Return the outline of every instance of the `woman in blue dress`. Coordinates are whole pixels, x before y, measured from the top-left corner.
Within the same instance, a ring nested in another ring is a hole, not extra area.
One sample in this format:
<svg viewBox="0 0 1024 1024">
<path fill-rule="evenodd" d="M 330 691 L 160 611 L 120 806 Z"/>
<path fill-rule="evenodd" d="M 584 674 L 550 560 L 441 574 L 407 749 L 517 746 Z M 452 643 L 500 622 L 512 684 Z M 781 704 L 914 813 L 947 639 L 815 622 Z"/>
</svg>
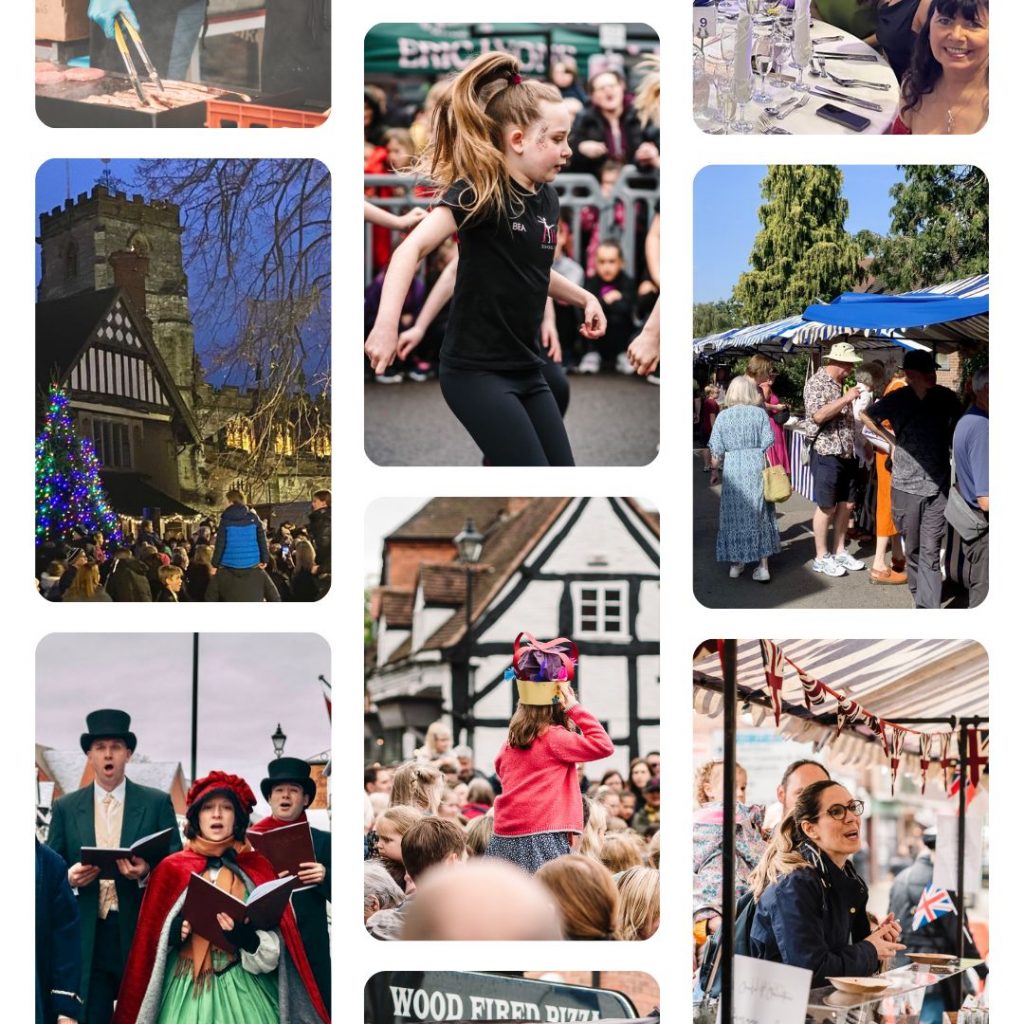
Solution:
<svg viewBox="0 0 1024 1024">
<path fill-rule="evenodd" d="M 711 485 L 722 482 L 716 555 L 718 561 L 731 563 L 729 571 L 730 578 L 739 578 L 748 562 L 759 562 L 753 574 L 753 580 L 767 583 L 770 579 L 767 558 L 781 550 L 774 505 L 764 499 L 762 471 L 765 465 L 765 453 L 774 443 L 774 436 L 767 413 L 758 405 L 759 395 L 757 387 L 751 378 L 741 375 L 732 380 L 726 394 L 724 409 L 715 420 L 709 442 L 712 459 Z"/>
</svg>

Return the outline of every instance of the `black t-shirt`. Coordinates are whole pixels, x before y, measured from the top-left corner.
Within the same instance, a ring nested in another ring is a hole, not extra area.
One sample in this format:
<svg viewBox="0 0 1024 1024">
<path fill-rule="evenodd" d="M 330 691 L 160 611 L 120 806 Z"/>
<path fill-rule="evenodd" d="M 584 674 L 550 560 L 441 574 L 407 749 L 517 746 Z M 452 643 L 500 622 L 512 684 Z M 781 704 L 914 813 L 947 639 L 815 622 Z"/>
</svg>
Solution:
<svg viewBox="0 0 1024 1024">
<path fill-rule="evenodd" d="M 465 207 L 473 198 L 472 186 L 459 180 L 445 193 L 440 202 L 451 209 L 459 230 L 459 262 L 446 333 L 441 350 L 441 363 L 459 369 L 482 369 L 496 371 L 529 371 L 542 365 L 538 337 L 548 291 L 559 216 L 559 202 L 553 186 L 545 184 L 532 194 L 513 181 L 505 212 L 467 218 Z"/>
</svg>

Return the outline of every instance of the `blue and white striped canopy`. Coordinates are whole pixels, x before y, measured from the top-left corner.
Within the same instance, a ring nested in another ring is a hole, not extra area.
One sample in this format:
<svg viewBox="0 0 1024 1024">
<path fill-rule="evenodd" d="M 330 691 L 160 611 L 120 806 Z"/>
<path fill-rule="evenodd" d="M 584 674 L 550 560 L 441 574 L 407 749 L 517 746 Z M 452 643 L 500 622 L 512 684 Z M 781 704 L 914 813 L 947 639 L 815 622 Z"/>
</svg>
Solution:
<svg viewBox="0 0 1024 1024">
<path fill-rule="evenodd" d="M 777 353 L 823 344 L 838 336 L 848 335 L 856 348 L 866 350 L 890 348 L 927 349 L 934 345 L 947 345 L 987 343 L 989 327 L 988 312 L 989 274 L 984 274 L 924 289 L 893 295 L 845 293 L 831 303 L 808 306 L 803 314 L 710 335 L 693 341 L 693 354 L 696 358 L 728 352 L 759 351 Z"/>
</svg>

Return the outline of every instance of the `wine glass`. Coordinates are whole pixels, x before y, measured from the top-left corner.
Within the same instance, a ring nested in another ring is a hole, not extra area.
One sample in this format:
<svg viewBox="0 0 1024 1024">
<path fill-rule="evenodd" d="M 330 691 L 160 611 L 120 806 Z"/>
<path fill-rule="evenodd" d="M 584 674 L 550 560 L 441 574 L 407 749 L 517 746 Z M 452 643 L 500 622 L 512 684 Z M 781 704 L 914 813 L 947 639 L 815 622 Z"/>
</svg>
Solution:
<svg viewBox="0 0 1024 1024">
<path fill-rule="evenodd" d="M 748 73 L 733 83 L 733 95 L 738 106 L 737 119 L 732 125 L 731 132 L 738 134 L 751 134 L 754 130 L 754 125 L 746 117 L 747 106 L 753 96 L 753 83 L 752 76 L 747 68 Z"/>
<path fill-rule="evenodd" d="M 696 56 L 693 63 L 693 105 L 694 117 L 698 122 L 708 120 L 710 112 L 709 108 L 711 85 L 711 80 L 708 74 L 704 59 Z"/>
<path fill-rule="evenodd" d="M 731 89 L 727 87 L 723 90 L 719 87 L 718 100 L 723 123 L 727 134 L 733 133 L 737 109 L 736 99 Z"/>
<path fill-rule="evenodd" d="M 772 63 L 776 72 L 780 72 L 789 64 L 791 57 L 791 39 L 783 26 L 779 25 L 771 37 L 772 47 Z M 785 82 L 781 83 L 785 89 Z"/>
<path fill-rule="evenodd" d="M 712 83 L 715 89 L 716 105 L 711 114 L 713 120 L 718 123 L 727 123 L 723 101 L 724 94 L 731 88 L 728 66 L 720 62 L 714 62 L 711 66 Z"/>
<path fill-rule="evenodd" d="M 793 47 L 793 56 L 792 63 L 798 72 L 797 82 L 793 86 L 794 91 L 801 92 L 811 92 L 811 87 L 803 82 L 803 70 L 810 65 L 814 55 L 812 42 L 808 25 L 804 23 L 797 22 L 794 26 Z"/>
<path fill-rule="evenodd" d="M 753 95 L 753 101 L 760 103 L 769 103 L 772 97 L 766 92 L 766 78 L 773 65 L 773 46 L 771 38 L 767 36 L 759 36 L 755 42 L 753 56 L 754 69 L 760 77 L 760 83 L 758 89 Z"/>
</svg>

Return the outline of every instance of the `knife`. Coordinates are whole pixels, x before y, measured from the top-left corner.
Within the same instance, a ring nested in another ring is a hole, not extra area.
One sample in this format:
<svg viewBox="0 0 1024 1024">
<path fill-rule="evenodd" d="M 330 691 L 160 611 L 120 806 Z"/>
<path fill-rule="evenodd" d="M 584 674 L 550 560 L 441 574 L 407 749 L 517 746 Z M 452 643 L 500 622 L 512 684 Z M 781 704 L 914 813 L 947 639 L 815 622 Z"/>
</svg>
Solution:
<svg viewBox="0 0 1024 1024">
<path fill-rule="evenodd" d="M 832 52 L 824 52 L 818 51 L 815 56 L 828 59 L 858 61 L 863 62 L 878 62 L 878 56 L 874 54 L 859 54 Z"/>
<path fill-rule="evenodd" d="M 883 108 L 880 104 L 850 96 L 832 90 L 826 89 L 820 86 L 817 86 L 811 90 L 813 94 L 836 100 L 862 108 L 878 112 L 882 112 Z"/>
</svg>

